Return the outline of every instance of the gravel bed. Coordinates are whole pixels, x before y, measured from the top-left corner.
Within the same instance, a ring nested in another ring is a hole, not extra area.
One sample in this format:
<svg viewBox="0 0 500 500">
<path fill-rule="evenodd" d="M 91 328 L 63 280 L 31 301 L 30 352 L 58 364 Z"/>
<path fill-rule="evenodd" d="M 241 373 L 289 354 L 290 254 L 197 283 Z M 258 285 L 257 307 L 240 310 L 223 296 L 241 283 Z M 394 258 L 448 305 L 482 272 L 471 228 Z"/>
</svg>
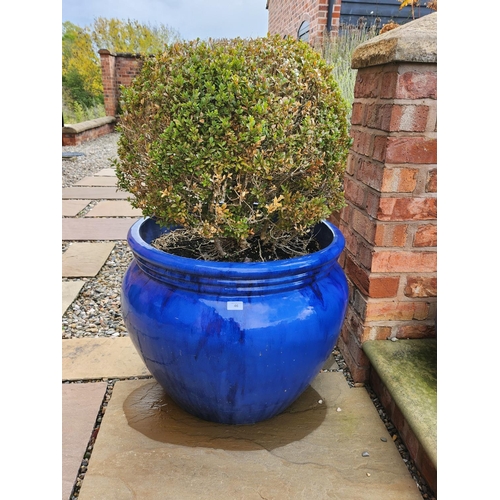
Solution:
<svg viewBox="0 0 500 500">
<path fill-rule="evenodd" d="M 95 278 L 62 279 L 65 281 L 81 280 L 85 282 L 79 295 L 68 308 L 62 318 L 62 339 L 88 337 L 115 337 L 128 335 L 126 328 L 121 317 L 120 306 L 120 298 L 122 278 L 132 259 L 132 254 L 125 241 L 117 241 L 114 248 L 106 262 Z M 62 148 L 63 152 L 78 152 L 85 155 L 69 159 L 62 159 L 62 187 L 70 187 L 83 178 L 95 174 L 105 168 L 112 168 L 111 160 L 117 157 L 117 147 L 118 133 L 112 133 L 84 143 L 77 146 L 66 146 Z M 99 201 L 94 199 L 78 216 L 82 216 Z M 73 242 L 66 241 L 61 244 L 63 253 Z"/>
<path fill-rule="evenodd" d="M 119 135 L 117 132 L 108 134 L 91 141 L 87 141 L 79 145 L 73 146 L 62 146 L 62 152 L 65 153 L 71 152 L 76 153 L 83 153 L 85 156 L 80 156 L 69 159 L 62 159 L 62 187 L 70 187 L 83 178 L 94 174 L 105 168 L 112 168 L 111 159 L 117 158 L 117 142 Z"/>
<path fill-rule="evenodd" d="M 88 337 L 116 337 L 129 335 L 121 317 L 120 306 L 121 283 L 125 272 L 132 259 L 132 254 L 126 243 L 120 241 L 115 243 L 115 247 L 104 265 L 95 278 L 79 278 L 86 281 L 79 295 L 68 308 L 62 318 L 63 334 L 62 339 Z M 67 279 L 63 281 L 71 281 Z"/>
<path fill-rule="evenodd" d="M 92 278 L 78 278 L 86 282 L 79 295 L 62 317 L 62 339 L 88 337 L 117 337 L 129 335 L 121 317 L 120 306 L 120 298 L 122 278 L 132 259 L 132 254 L 125 241 L 117 241 L 112 252 L 96 277 Z M 62 161 L 62 187 L 70 187 L 83 178 L 95 174 L 105 168 L 112 168 L 111 159 L 116 157 L 118 133 L 112 133 L 80 145 L 63 147 L 63 152 L 81 152 L 85 155 Z M 436 500 L 429 487 L 416 468 L 406 448 L 376 395 L 369 386 L 365 386 L 380 417 L 394 441 L 406 466 L 415 481 L 424 500 Z M 108 391 L 81 467 L 77 482 L 70 500 L 77 500 L 81 483 L 84 477 L 95 439 L 115 381 L 108 381 Z M 355 384 L 347 366 L 339 350 L 336 347 L 333 353 L 338 366 L 338 371 L 342 372 L 350 387 L 357 387 L 364 384 Z M 63 253 L 73 242 L 62 242 Z M 83 214 L 98 202 L 94 201 L 79 216 Z M 87 383 L 90 381 L 76 381 L 72 383 Z M 63 279 L 64 282 L 72 279 Z"/>
</svg>

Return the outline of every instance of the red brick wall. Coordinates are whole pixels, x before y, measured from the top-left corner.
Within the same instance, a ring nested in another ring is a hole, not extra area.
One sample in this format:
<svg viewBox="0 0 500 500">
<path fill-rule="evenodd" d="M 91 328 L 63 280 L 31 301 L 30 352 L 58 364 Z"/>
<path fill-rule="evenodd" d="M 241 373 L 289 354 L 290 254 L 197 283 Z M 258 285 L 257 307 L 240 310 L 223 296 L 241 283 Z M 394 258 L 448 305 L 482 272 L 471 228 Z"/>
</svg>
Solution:
<svg viewBox="0 0 500 500">
<path fill-rule="evenodd" d="M 313 46 L 320 42 L 327 25 L 328 4 L 328 0 L 269 0 L 268 5 L 268 33 L 273 34 L 287 35 L 297 39 L 298 29 L 303 21 L 309 21 L 310 25 L 309 41 Z M 333 0 L 332 29 L 338 28 L 340 15 L 340 4 L 341 0 Z"/>
<path fill-rule="evenodd" d="M 143 63 L 142 57 L 138 55 L 124 54 L 119 54 L 115 56 L 115 66 L 116 82 L 118 86 L 122 85 L 129 86 L 134 78 L 140 73 Z"/>
<path fill-rule="evenodd" d="M 340 214 L 340 227 L 346 239 L 346 248 L 341 261 L 350 282 L 350 296 L 348 314 L 338 343 L 356 382 L 367 381 L 369 364 L 361 348 L 363 341 L 390 338 L 416 338 L 436 336 L 437 264 L 437 125 L 436 64 L 404 63 L 390 63 L 358 69 L 351 123 L 352 148 L 349 157 L 345 178 L 346 206 Z"/>
<path fill-rule="evenodd" d="M 107 116 L 117 116 L 119 112 L 120 85 L 128 86 L 134 77 L 139 74 L 143 64 L 143 60 L 140 54 L 113 54 L 105 49 L 101 49 L 99 53 L 101 60 L 101 68 L 104 93 L 104 103 Z"/>
</svg>

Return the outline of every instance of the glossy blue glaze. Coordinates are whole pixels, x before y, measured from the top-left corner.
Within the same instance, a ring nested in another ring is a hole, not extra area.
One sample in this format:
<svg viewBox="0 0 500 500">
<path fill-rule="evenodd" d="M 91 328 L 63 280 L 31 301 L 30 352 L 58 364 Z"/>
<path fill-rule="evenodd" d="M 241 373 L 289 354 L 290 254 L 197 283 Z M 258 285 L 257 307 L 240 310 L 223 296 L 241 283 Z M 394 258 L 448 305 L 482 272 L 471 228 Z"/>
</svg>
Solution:
<svg viewBox="0 0 500 500">
<path fill-rule="evenodd" d="M 122 312 L 130 337 L 151 373 L 169 395 L 185 410 L 205 420 L 231 424 L 247 424 L 265 420 L 285 410 L 310 384 L 331 352 L 338 338 L 346 310 L 348 294 L 347 281 L 337 259 L 344 246 L 344 237 L 335 226 L 325 221 L 315 228 L 323 249 L 307 256 L 265 263 L 227 263 L 202 261 L 175 256 L 154 248 L 149 243 L 169 228 L 160 228 L 153 219 L 141 219 L 130 228 L 127 240 L 135 257 L 124 277 L 122 288 Z"/>
</svg>

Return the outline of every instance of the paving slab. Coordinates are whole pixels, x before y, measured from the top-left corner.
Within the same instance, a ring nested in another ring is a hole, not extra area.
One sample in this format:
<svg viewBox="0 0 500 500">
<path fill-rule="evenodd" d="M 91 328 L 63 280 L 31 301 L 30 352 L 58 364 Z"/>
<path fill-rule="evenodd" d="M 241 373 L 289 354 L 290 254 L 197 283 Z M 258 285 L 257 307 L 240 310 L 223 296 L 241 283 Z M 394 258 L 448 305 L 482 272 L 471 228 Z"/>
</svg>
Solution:
<svg viewBox="0 0 500 500">
<path fill-rule="evenodd" d="M 99 176 L 115 176 L 116 174 L 115 169 L 111 168 L 105 168 L 94 174 L 94 175 Z"/>
<path fill-rule="evenodd" d="M 115 245 L 113 242 L 96 242 L 84 243 L 78 242 L 70 245 L 62 255 L 62 276 L 67 278 L 76 277 L 93 277 L 97 275 L 111 253 Z"/>
<path fill-rule="evenodd" d="M 79 469 L 91 436 L 107 387 L 106 382 L 75 384 L 62 384 L 62 500 L 69 500 L 71 492 L 75 483 Z"/>
<path fill-rule="evenodd" d="M 77 297 L 81 289 L 86 282 L 82 280 L 74 280 L 72 281 L 62 281 L 62 316 L 71 304 Z"/>
<path fill-rule="evenodd" d="M 111 241 L 122 240 L 126 240 L 129 228 L 140 218 L 62 218 L 62 241 L 82 241 L 105 240 Z"/>
<path fill-rule="evenodd" d="M 91 200 L 62 200 L 62 217 L 74 217 L 81 211 L 89 204 Z"/>
<path fill-rule="evenodd" d="M 92 380 L 104 378 L 125 378 L 137 376 L 142 377 L 151 375 L 141 359 L 129 337 L 106 338 L 102 337 L 93 337 L 89 338 L 62 339 L 62 374 L 63 380 Z"/>
<path fill-rule="evenodd" d="M 110 187 L 112 186 L 116 186 L 117 180 L 116 176 L 89 176 L 91 177 L 86 177 L 75 183 L 74 186 L 106 186 Z"/>
<path fill-rule="evenodd" d="M 255 499 L 292 500 L 334 499 L 341 500 L 421 500 L 421 496 L 397 449 L 364 388 L 350 388 L 341 373 L 320 373 L 301 397 L 282 414 L 259 424 L 235 426 L 206 422 L 184 412 L 168 397 L 154 380 L 128 380 L 116 382 L 94 446 L 88 469 L 79 494 L 79 500 L 170 500 L 251 500 Z"/>
<path fill-rule="evenodd" d="M 71 187 L 62 188 L 62 199 L 88 199 L 92 200 L 97 199 L 126 199 L 132 196 L 129 193 L 119 190 L 115 187 L 100 187 L 75 186 Z"/>
<path fill-rule="evenodd" d="M 142 211 L 139 209 L 133 208 L 127 200 L 105 200 L 97 203 L 85 216 L 86 217 L 142 217 Z"/>
</svg>

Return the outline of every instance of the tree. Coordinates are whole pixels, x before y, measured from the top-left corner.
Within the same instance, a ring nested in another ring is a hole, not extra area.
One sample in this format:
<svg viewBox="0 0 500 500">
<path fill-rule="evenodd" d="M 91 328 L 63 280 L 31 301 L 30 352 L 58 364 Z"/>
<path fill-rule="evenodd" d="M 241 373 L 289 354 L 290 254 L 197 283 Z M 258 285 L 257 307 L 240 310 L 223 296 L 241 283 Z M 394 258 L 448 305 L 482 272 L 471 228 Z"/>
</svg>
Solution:
<svg viewBox="0 0 500 500">
<path fill-rule="evenodd" d="M 103 103 L 103 93 L 102 78 L 98 50 L 105 48 L 114 53 L 137 53 L 146 54 L 156 52 L 175 41 L 180 40 L 180 35 L 174 30 L 162 24 L 155 26 L 148 24 L 142 24 L 137 21 L 97 18 L 92 25 L 82 28 L 68 21 L 64 22 L 62 26 L 62 66 L 63 102 L 69 110 L 74 109 L 77 102 L 79 109 L 88 109 Z"/>
<path fill-rule="evenodd" d="M 148 24 L 142 24 L 134 20 L 127 20 L 127 22 L 116 19 L 97 18 L 94 22 L 94 25 L 89 33 L 93 43 L 93 47 L 96 52 L 100 49 L 107 49 L 115 53 L 138 53 L 145 54 L 157 52 L 164 49 L 165 45 L 169 45 L 174 42 L 180 40 L 179 34 L 174 30 L 162 24 L 155 26 Z"/>
<path fill-rule="evenodd" d="M 65 81 L 71 89 L 71 82 L 77 83 L 88 96 L 96 97 L 102 94 L 103 90 L 102 83 L 99 57 L 95 50 L 93 50 L 92 43 L 88 30 L 79 27 L 70 22 L 65 22 L 63 25 L 62 52 L 63 58 L 62 64 L 63 86 Z"/>
</svg>

